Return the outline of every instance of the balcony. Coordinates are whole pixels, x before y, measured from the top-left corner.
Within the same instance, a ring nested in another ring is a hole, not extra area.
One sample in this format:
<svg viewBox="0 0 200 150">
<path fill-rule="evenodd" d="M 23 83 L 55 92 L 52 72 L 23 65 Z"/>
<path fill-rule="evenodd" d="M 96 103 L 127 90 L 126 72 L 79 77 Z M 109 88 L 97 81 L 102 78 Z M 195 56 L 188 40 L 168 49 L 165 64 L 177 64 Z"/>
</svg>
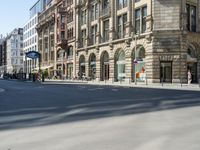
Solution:
<svg viewBox="0 0 200 150">
<path fill-rule="evenodd" d="M 62 14 L 66 14 L 67 10 L 66 12 L 66 7 L 59 7 L 58 9 L 58 13 Z"/>
</svg>

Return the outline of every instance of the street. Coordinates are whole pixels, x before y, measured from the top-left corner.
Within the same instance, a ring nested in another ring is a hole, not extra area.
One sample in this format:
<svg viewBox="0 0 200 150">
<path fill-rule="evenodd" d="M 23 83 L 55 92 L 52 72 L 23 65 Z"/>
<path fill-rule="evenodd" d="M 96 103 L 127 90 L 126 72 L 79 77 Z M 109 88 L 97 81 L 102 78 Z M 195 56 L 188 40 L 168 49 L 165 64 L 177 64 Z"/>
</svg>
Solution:
<svg viewBox="0 0 200 150">
<path fill-rule="evenodd" d="M 39 83 L 22 82 L 18 81 L 0 80 L 0 150 L 200 150 L 200 129 L 200 92 L 196 91 L 172 90 L 122 87 L 112 86 L 85 85 L 83 84 L 67 84 L 63 85 L 53 84 L 43 85 Z"/>
</svg>

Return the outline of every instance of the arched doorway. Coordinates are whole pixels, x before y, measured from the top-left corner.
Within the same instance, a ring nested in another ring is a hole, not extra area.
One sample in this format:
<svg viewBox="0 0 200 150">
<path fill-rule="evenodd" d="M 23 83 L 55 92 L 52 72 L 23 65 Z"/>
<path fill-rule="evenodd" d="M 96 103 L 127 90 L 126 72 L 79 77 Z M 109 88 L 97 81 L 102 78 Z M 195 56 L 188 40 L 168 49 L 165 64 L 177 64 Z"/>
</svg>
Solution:
<svg viewBox="0 0 200 150">
<path fill-rule="evenodd" d="M 126 76 L 125 71 L 125 52 L 122 50 L 121 49 L 118 53 L 117 57 L 116 58 L 116 73 L 117 81 L 119 81 L 124 80 Z"/>
<path fill-rule="evenodd" d="M 107 80 L 109 80 L 109 55 L 107 51 L 106 51 L 104 52 L 103 53 L 101 59 L 101 79 L 102 81 Z"/>
<path fill-rule="evenodd" d="M 192 83 L 196 83 L 198 82 L 197 69 L 197 61 L 198 63 L 197 59 L 198 55 L 197 57 L 197 52 L 195 48 L 196 47 L 190 46 L 189 46 L 187 50 L 187 69 L 190 70 L 190 71 L 192 75 Z"/>
<path fill-rule="evenodd" d="M 78 73 L 80 78 L 81 77 L 84 75 L 85 75 L 85 64 L 86 66 L 85 61 L 85 56 L 83 55 L 81 55 L 79 59 L 79 73 Z"/>
<path fill-rule="evenodd" d="M 132 57 L 132 81 L 135 81 L 135 77 L 137 81 L 139 81 L 144 82 L 146 79 L 146 74 L 145 59 L 145 50 L 143 46 L 142 45 L 138 45 L 140 46 L 137 46 L 136 52 L 134 51 L 133 50 Z"/>
<path fill-rule="evenodd" d="M 96 57 L 94 53 L 92 53 L 89 58 L 89 76 L 91 79 L 95 79 L 96 77 Z"/>
</svg>

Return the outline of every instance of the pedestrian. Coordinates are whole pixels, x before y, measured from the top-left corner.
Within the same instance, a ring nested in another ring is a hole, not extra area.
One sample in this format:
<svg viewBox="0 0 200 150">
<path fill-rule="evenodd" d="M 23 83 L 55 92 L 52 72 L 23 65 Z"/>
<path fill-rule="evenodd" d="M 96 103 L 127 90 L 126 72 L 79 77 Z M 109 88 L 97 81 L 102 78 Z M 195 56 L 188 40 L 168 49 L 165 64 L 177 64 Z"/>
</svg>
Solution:
<svg viewBox="0 0 200 150">
<path fill-rule="evenodd" d="M 188 70 L 188 85 L 191 84 L 192 78 L 192 76 L 190 70 Z"/>
</svg>

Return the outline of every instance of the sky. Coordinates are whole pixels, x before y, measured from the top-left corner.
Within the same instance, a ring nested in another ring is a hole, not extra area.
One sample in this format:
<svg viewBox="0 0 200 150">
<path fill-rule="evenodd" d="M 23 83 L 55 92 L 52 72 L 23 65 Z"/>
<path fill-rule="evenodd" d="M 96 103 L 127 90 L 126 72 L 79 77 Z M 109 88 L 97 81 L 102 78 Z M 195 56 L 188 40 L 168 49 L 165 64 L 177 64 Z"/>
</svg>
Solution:
<svg viewBox="0 0 200 150">
<path fill-rule="evenodd" d="M 2 35 L 6 36 L 6 34 L 11 32 L 14 28 L 23 27 L 26 22 L 28 21 L 29 17 L 29 9 L 38 1 L 36 0 L 0 0 L 0 34 L 4 34 Z"/>
</svg>

